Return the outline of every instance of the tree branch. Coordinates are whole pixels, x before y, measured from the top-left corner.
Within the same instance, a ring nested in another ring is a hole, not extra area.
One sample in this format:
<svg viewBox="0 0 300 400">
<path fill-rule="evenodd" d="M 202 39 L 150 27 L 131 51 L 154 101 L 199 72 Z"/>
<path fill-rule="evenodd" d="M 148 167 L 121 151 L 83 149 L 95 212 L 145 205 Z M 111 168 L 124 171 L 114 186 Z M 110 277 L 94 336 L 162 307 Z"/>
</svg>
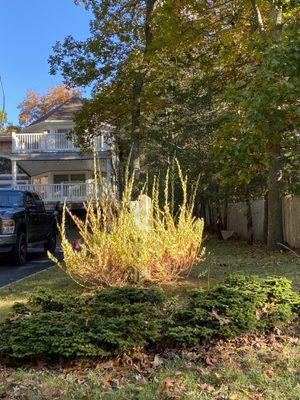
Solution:
<svg viewBox="0 0 300 400">
<path fill-rule="evenodd" d="M 260 34 L 261 34 L 261 36 L 265 37 L 265 33 L 266 35 L 264 24 L 260 10 L 257 3 L 257 0 L 251 0 L 251 3 L 255 14 L 256 20 Z"/>
</svg>

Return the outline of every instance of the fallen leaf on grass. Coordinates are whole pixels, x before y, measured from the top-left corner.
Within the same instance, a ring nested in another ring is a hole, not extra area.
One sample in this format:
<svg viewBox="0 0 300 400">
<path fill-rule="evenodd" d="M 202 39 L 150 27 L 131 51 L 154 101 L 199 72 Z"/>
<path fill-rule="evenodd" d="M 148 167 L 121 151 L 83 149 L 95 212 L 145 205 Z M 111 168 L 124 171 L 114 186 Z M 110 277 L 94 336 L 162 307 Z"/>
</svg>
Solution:
<svg viewBox="0 0 300 400">
<path fill-rule="evenodd" d="M 264 362 L 269 363 L 271 363 L 278 360 L 278 356 L 274 355 L 268 355 L 264 357 Z"/>
<path fill-rule="evenodd" d="M 208 355 L 205 359 L 205 361 L 208 365 L 213 366 L 215 366 L 216 365 L 218 360 L 214 357 L 210 355 Z"/>
<path fill-rule="evenodd" d="M 113 373 L 111 372 L 109 373 L 107 373 L 102 380 L 102 383 L 104 387 L 108 387 L 109 385 L 109 383 L 113 375 Z"/>
<path fill-rule="evenodd" d="M 182 379 L 176 379 L 168 377 L 164 380 L 160 393 L 163 397 L 162 398 L 166 399 L 170 398 L 170 395 L 172 395 L 172 399 L 179 399 L 177 400 L 182 399 L 181 394 L 187 391 L 183 385 L 183 383 Z"/>
<path fill-rule="evenodd" d="M 163 364 L 163 360 L 159 355 L 155 355 L 154 359 L 152 363 L 153 367 L 156 368 L 162 365 Z"/>
<path fill-rule="evenodd" d="M 264 371 L 264 376 L 269 378 L 273 376 L 274 376 L 274 371 L 270 369 Z"/>
<path fill-rule="evenodd" d="M 215 388 L 212 386 L 206 383 L 203 384 L 202 385 L 201 383 L 200 388 L 203 390 L 211 394 L 211 393 L 215 392 Z"/>
<path fill-rule="evenodd" d="M 206 376 L 210 374 L 209 370 L 203 368 L 199 368 L 199 366 L 197 369 L 201 375 Z"/>
<path fill-rule="evenodd" d="M 14 383 L 15 380 L 14 379 L 12 376 L 9 376 L 5 378 L 5 383 L 8 384 Z"/>
<path fill-rule="evenodd" d="M 289 337 L 289 339 L 288 339 L 290 343 L 295 344 L 299 343 L 298 342 L 298 337 Z"/>
<path fill-rule="evenodd" d="M 112 361 L 107 361 L 109 362 L 99 363 L 96 365 L 96 369 L 99 370 L 112 369 L 114 366 L 114 362 Z"/>
<path fill-rule="evenodd" d="M 239 391 L 249 398 L 251 400 L 264 400 L 264 399 L 263 395 L 259 394 L 253 394 L 246 390 L 242 388 L 240 388 Z"/>
<path fill-rule="evenodd" d="M 51 390 L 47 389 L 45 389 L 41 394 L 43 397 L 43 399 L 49 399 L 53 398 L 53 392 Z"/>
<path fill-rule="evenodd" d="M 261 349 L 261 345 L 257 342 L 254 342 L 252 345 L 253 348 L 257 350 Z"/>
</svg>

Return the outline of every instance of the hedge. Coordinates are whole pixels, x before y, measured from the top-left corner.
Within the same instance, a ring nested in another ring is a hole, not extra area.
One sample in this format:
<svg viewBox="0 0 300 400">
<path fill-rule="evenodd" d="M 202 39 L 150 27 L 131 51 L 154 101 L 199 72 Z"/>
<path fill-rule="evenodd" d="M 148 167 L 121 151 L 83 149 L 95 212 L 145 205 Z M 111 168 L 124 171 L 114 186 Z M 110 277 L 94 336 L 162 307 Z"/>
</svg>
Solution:
<svg viewBox="0 0 300 400">
<path fill-rule="evenodd" d="M 232 276 L 219 285 L 209 290 L 198 288 L 191 291 L 187 302 L 176 306 L 169 306 L 163 291 L 157 288 L 142 288 L 130 286 L 103 290 L 91 296 L 81 297 L 69 294 L 54 293 L 48 290 L 38 290 L 30 298 L 27 304 L 15 304 L 13 315 L 0 326 L 0 356 L 11 359 L 46 358 L 44 357 L 85 358 L 109 356 L 122 353 L 136 348 L 170 344 L 171 346 L 194 345 L 213 338 L 230 338 L 255 330 L 267 330 L 287 324 L 299 315 L 300 305 L 299 294 L 293 292 L 290 281 L 285 278 L 274 277 L 260 278 L 256 277 Z"/>
</svg>

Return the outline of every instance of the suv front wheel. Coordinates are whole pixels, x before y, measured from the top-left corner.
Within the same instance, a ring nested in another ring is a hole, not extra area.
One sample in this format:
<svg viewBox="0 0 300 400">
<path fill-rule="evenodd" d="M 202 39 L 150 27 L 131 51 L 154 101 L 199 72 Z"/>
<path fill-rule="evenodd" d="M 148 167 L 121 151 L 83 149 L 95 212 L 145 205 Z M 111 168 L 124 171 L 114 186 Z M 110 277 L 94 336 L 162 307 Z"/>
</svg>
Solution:
<svg viewBox="0 0 300 400">
<path fill-rule="evenodd" d="M 27 257 L 27 241 L 26 236 L 24 232 L 19 232 L 17 236 L 16 242 L 13 249 L 13 259 L 16 265 L 23 265 L 26 263 Z"/>
</svg>

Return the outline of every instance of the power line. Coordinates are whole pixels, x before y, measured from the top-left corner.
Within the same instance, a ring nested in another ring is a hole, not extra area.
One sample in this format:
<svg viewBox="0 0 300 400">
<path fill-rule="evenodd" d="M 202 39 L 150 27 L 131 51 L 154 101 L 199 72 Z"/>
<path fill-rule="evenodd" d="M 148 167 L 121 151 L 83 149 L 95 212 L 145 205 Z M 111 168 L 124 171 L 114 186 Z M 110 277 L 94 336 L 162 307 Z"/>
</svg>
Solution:
<svg viewBox="0 0 300 400">
<path fill-rule="evenodd" d="M 0 74 L 0 83 L 2 94 L 2 103 L 3 103 L 2 108 L 3 114 L 5 111 L 6 105 L 6 101 L 4 88 L 2 78 Z"/>
</svg>

